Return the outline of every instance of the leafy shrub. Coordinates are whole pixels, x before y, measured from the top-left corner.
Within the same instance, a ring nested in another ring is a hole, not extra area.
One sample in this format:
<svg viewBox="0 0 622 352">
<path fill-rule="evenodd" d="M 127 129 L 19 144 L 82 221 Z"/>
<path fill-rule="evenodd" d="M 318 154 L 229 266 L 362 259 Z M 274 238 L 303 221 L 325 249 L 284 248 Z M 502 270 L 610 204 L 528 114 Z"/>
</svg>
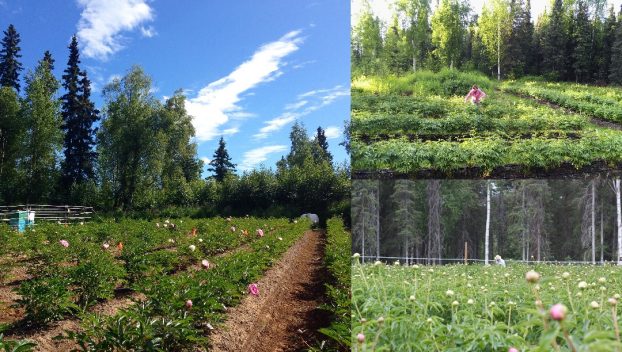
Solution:
<svg viewBox="0 0 622 352">
<path fill-rule="evenodd" d="M 120 279 L 124 277 L 125 273 L 122 266 L 115 262 L 114 258 L 109 254 L 98 249 L 93 249 L 82 255 L 83 260 L 75 267 L 71 271 L 72 284 L 75 286 L 74 291 L 76 292 L 79 305 L 86 307 L 91 305 L 100 299 L 107 299 L 112 297 Z"/>
<path fill-rule="evenodd" d="M 0 351 L 9 352 L 28 352 L 32 351 L 36 344 L 32 342 L 28 341 L 9 341 L 4 339 L 3 334 L 0 334 Z"/>
<path fill-rule="evenodd" d="M 72 281 L 66 276 L 61 274 L 59 275 L 35 279 L 23 282 L 18 289 L 21 298 L 17 301 L 19 305 L 25 308 L 25 320 L 31 323 L 38 324 L 45 324 L 62 318 L 66 315 L 72 313 L 78 309 L 72 299 L 73 294 L 68 288 Z"/>
</svg>

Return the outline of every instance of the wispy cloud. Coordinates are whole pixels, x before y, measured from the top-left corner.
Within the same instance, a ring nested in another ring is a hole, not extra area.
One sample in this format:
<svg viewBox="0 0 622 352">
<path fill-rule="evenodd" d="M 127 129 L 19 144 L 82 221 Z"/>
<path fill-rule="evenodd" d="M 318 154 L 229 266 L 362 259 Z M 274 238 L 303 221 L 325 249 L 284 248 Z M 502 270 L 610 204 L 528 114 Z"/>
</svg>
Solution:
<svg viewBox="0 0 622 352">
<path fill-rule="evenodd" d="M 145 37 L 149 38 L 154 37 L 157 33 L 155 30 L 155 28 L 151 26 L 145 27 L 144 26 L 140 28 L 141 34 Z"/>
<path fill-rule="evenodd" d="M 300 35 L 301 31 L 290 31 L 279 39 L 262 46 L 253 54 L 251 58 L 243 63 L 227 76 L 208 84 L 198 92 L 197 96 L 188 100 L 186 106 L 189 114 L 193 116 L 193 122 L 196 132 L 196 137 L 199 142 L 213 139 L 220 134 L 219 128 L 233 118 L 239 118 L 246 114 L 238 104 L 242 94 L 262 83 L 272 81 L 282 74 L 283 59 L 288 55 L 298 50 L 303 40 Z"/>
<path fill-rule="evenodd" d="M 265 126 L 260 129 L 254 136 L 255 139 L 262 139 L 267 138 L 270 134 L 279 130 L 290 123 L 332 103 L 341 97 L 349 96 L 350 90 L 340 85 L 331 88 L 314 90 L 299 94 L 296 101 L 286 105 L 282 114 L 273 119 L 264 122 Z"/>
<path fill-rule="evenodd" d="M 334 126 L 328 126 L 325 130 L 325 135 L 327 139 L 334 139 L 339 138 L 342 134 L 342 130 L 340 127 Z"/>
<path fill-rule="evenodd" d="M 82 54 L 87 57 L 105 60 L 123 48 L 123 38 L 121 33 L 125 31 L 131 31 L 145 22 L 152 21 L 154 17 L 153 9 L 148 5 L 146 0 L 78 0 L 78 4 L 83 8 L 80 19 L 77 26 L 78 30 L 77 34 L 82 44 Z M 143 28 L 149 33 L 155 34 L 155 30 L 142 27 L 141 32 Z"/>
<path fill-rule="evenodd" d="M 267 155 L 275 153 L 283 152 L 287 150 L 287 146 L 283 145 L 273 145 L 271 146 L 267 146 L 261 147 L 245 152 L 243 156 L 243 160 L 239 167 L 242 171 L 244 171 L 252 169 L 256 166 L 267 160 Z"/>
</svg>

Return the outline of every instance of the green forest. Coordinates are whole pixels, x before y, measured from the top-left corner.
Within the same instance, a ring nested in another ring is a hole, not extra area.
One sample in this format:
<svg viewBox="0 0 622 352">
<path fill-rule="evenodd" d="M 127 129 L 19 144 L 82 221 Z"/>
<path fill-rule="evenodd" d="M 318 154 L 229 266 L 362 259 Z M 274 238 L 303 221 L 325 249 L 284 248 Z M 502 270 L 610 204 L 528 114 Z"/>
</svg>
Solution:
<svg viewBox="0 0 622 352">
<path fill-rule="evenodd" d="M 291 151 L 278 162 L 275 169 L 265 167 L 240 173 L 227 151 L 225 142 L 222 138 L 209 164 L 210 177 L 202 179 L 203 162 L 198 158 L 191 116 L 185 111 L 185 95 L 179 90 L 162 102 L 155 96 L 151 77 L 139 66 L 132 66 L 123 77 L 113 80 L 102 89 L 104 104 L 98 110 L 93 102 L 89 76 L 81 66 L 77 40 L 75 35 L 68 47 L 67 63 L 61 78 L 53 75 L 55 60 L 47 50 L 34 70 L 24 70 L 21 61 L 20 34 L 12 24 L 4 32 L 0 53 L 0 204 L 68 204 L 93 206 L 102 212 L 123 211 L 127 215 L 189 216 L 232 215 L 283 216 L 294 217 L 306 212 L 318 213 L 325 220 L 329 214 L 349 214 L 349 173 L 346 165 L 336 165 L 331 158 L 323 128 L 318 127 L 316 135 L 310 138 L 304 125 L 299 121 L 290 129 Z"/>
<path fill-rule="evenodd" d="M 447 263 L 447 259 L 463 259 L 466 242 L 468 259 L 484 259 L 488 237 L 488 259 L 500 254 L 505 259 L 542 261 L 567 260 L 596 262 L 617 260 L 620 225 L 620 181 L 602 177 L 589 180 L 546 179 L 502 180 L 353 180 L 352 214 L 353 251 L 370 260 L 385 257 L 397 257 L 419 263 Z"/>
<path fill-rule="evenodd" d="M 393 16 L 389 23 L 385 23 L 371 11 L 371 7 L 367 1 L 363 0 L 363 12 L 356 23 L 352 23 L 352 76 L 399 74 L 428 68 L 435 71 L 445 67 L 480 71 L 498 79 L 512 79 L 527 75 L 542 75 L 548 80 L 561 80 L 579 82 L 622 84 L 622 10 L 607 6 L 607 0 L 552 0 L 543 14 L 538 18 L 531 18 L 531 0 L 487 0 L 479 16 L 467 1 L 455 0 L 439 0 L 437 6 L 432 6 L 432 0 L 397 0 L 392 3 Z"/>
</svg>

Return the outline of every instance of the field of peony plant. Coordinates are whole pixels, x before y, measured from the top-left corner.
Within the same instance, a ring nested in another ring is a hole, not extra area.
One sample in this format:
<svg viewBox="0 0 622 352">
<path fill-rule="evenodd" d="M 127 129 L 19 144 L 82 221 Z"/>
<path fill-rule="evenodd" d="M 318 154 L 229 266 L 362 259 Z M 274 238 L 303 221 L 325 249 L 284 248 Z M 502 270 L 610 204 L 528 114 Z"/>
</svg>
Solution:
<svg viewBox="0 0 622 352">
<path fill-rule="evenodd" d="M 470 265 L 430 266 L 411 265 L 361 264 L 355 253 L 352 269 L 352 346 L 354 351 L 600 351 L 622 351 L 619 329 L 620 297 L 622 293 L 622 268 L 615 266 L 578 266 L 510 264 L 506 267 Z"/>
<path fill-rule="evenodd" d="M 66 226 L 57 224 L 42 224 L 21 234 L 0 225 L 0 241 L 7 245 L 0 247 L 0 261 L 6 274 L 3 282 L 17 281 L 21 283 L 15 287 L 20 298 L 13 304 L 23 310 L 22 318 L 0 326 L 0 332 L 13 333 L 24 327 L 42 327 L 56 320 L 78 318 L 82 321 L 81 329 L 67 332 L 66 337 L 73 340 L 84 350 L 122 350 L 127 347 L 166 350 L 192 349 L 192 346 L 203 342 L 215 324 L 221 321 L 227 308 L 236 305 L 244 295 L 260 295 L 262 290 L 254 282 L 311 226 L 308 221 L 301 220 L 293 222 L 287 219 L 261 219 L 246 218 L 183 219 L 155 221 L 128 220 L 96 222 Z M 135 292 L 141 296 L 140 302 L 109 316 L 88 313 L 91 307 L 114 299 L 117 292 Z M 11 277 L 13 272 L 25 273 L 25 277 Z"/>
</svg>

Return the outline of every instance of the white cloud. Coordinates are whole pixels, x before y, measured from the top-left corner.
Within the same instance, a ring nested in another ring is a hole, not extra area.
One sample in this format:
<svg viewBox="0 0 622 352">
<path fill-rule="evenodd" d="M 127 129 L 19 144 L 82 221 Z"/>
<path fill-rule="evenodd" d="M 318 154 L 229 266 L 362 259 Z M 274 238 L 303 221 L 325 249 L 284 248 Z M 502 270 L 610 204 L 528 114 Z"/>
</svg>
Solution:
<svg viewBox="0 0 622 352">
<path fill-rule="evenodd" d="M 211 160 L 210 158 L 206 157 L 201 157 L 200 160 L 202 160 L 204 162 L 204 166 L 207 166 Z"/>
<path fill-rule="evenodd" d="M 155 28 L 151 26 L 145 27 L 144 26 L 140 28 L 141 34 L 145 37 L 149 38 L 154 37 L 157 33 L 155 30 Z"/>
<path fill-rule="evenodd" d="M 350 95 L 350 91 L 339 84 L 333 88 L 313 90 L 297 95 L 297 101 L 286 105 L 283 113 L 275 118 L 264 122 L 265 126 L 261 128 L 258 133 L 254 134 L 254 139 L 263 139 L 268 137 L 270 133 L 277 131 L 297 119 L 305 116 L 332 103 L 341 97 Z"/>
<path fill-rule="evenodd" d="M 296 110 L 302 107 L 308 103 L 308 101 L 304 100 L 302 100 L 295 103 L 288 104 L 285 106 L 285 110 Z"/>
<path fill-rule="evenodd" d="M 125 31 L 131 31 L 143 23 L 153 20 L 154 16 L 152 8 L 148 5 L 146 0 L 77 0 L 79 5 L 84 8 L 77 26 L 78 30 L 77 35 L 82 45 L 82 54 L 87 57 L 105 60 L 123 48 L 123 38 L 121 33 Z M 150 33 L 155 34 L 155 30 L 151 29 Z"/>
<path fill-rule="evenodd" d="M 334 139 L 338 138 L 342 135 L 342 131 L 340 127 L 334 126 L 330 126 L 325 129 L 325 135 L 327 139 Z"/>
<path fill-rule="evenodd" d="M 238 105 L 242 94 L 262 83 L 272 81 L 282 74 L 283 58 L 298 50 L 303 40 L 300 36 L 301 32 L 297 30 L 288 33 L 276 41 L 263 45 L 253 54 L 251 58 L 243 63 L 227 76 L 208 84 L 198 92 L 197 96 L 188 100 L 186 106 L 189 114 L 193 116 L 193 122 L 196 132 L 197 141 L 206 141 L 214 138 L 221 133 L 218 128 L 227 123 L 231 118 L 240 117 L 242 110 Z"/>
<path fill-rule="evenodd" d="M 286 151 L 288 146 L 282 145 L 273 145 L 271 146 L 266 146 L 250 150 L 244 153 L 242 162 L 240 165 L 240 169 L 243 171 L 249 170 L 267 160 L 267 156 L 270 154 Z"/>
</svg>

